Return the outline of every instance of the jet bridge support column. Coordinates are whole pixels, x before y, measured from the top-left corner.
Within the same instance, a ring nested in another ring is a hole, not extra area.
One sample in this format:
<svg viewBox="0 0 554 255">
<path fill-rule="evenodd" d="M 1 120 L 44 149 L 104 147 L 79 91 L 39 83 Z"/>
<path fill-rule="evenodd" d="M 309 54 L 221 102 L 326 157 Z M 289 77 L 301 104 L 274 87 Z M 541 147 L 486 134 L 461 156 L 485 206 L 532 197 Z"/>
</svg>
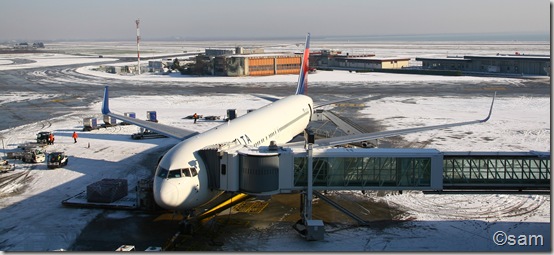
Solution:
<svg viewBox="0 0 554 255">
<path fill-rule="evenodd" d="M 314 133 L 310 130 L 306 129 L 304 133 L 304 137 L 306 138 L 306 142 L 308 155 L 307 170 L 307 189 L 301 193 L 301 199 L 302 203 L 301 207 L 302 213 L 302 219 L 293 226 L 297 231 L 303 235 L 309 241 L 316 241 L 323 240 L 325 231 L 324 228 L 324 224 L 322 220 L 313 220 L 312 217 L 313 186 L 313 157 L 312 157 L 314 138 Z M 305 229 L 300 229 L 298 226 L 301 222 L 304 228 Z"/>
</svg>

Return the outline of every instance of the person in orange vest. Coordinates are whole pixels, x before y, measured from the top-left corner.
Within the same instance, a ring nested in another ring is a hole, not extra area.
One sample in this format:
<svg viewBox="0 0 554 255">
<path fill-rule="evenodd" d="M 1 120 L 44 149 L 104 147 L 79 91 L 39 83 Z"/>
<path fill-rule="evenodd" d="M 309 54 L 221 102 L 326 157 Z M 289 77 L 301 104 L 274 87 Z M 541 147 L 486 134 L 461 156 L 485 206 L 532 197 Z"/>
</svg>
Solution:
<svg viewBox="0 0 554 255">
<path fill-rule="evenodd" d="M 194 113 L 193 117 L 194 121 L 194 124 L 196 124 L 198 117 L 197 113 Z"/>
<path fill-rule="evenodd" d="M 74 143 L 77 143 L 78 134 L 74 131 L 72 136 L 74 140 Z"/>
<path fill-rule="evenodd" d="M 49 138 L 50 144 L 52 144 L 53 146 L 55 139 L 55 138 L 53 134 L 54 133 L 50 133 Z"/>
</svg>

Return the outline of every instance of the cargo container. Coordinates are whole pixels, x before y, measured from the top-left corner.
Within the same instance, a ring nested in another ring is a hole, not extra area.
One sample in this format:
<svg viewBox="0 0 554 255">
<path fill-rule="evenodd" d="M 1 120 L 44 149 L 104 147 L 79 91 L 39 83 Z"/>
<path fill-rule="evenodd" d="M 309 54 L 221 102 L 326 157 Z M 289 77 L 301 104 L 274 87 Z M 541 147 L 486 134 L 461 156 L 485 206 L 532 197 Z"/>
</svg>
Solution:
<svg viewBox="0 0 554 255">
<path fill-rule="evenodd" d="M 112 126 L 117 124 L 116 119 L 113 117 L 107 115 L 103 115 L 103 120 L 106 126 Z"/>
<path fill-rule="evenodd" d="M 90 131 L 98 128 L 97 119 L 97 118 L 90 117 L 88 118 L 84 118 L 83 121 L 83 131 Z"/>
<path fill-rule="evenodd" d="M 94 183 L 87 186 L 87 202 L 107 203 L 111 203 L 116 201 L 128 195 L 128 185 L 126 179 L 101 179 L 103 180 Z"/>
<path fill-rule="evenodd" d="M 126 112 L 125 111 L 124 116 L 132 118 L 136 118 L 136 116 L 135 112 Z"/>
<path fill-rule="evenodd" d="M 135 112 L 126 112 L 125 111 L 124 116 L 131 118 L 136 118 L 136 116 Z M 130 125 L 130 123 L 123 121 L 119 124 L 122 125 Z"/>
<path fill-rule="evenodd" d="M 237 109 L 228 109 L 227 112 L 227 120 L 232 120 L 236 118 L 237 117 L 236 110 Z"/>
<path fill-rule="evenodd" d="M 157 114 L 156 111 L 147 111 L 147 121 L 156 122 L 158 122 L 157 118 Z"/>
</svg>

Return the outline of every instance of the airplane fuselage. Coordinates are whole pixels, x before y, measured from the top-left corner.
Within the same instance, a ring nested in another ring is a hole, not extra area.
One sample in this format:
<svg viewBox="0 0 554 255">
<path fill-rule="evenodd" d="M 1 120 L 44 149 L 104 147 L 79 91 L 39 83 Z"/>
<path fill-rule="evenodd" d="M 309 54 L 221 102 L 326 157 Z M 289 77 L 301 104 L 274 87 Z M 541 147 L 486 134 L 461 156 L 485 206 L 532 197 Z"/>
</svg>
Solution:
<svg viewBox="0 0 554 255">
<path fill-rule="evenodd" d="M 167 209 L 182 211 L 192 209 L 207 202 L 221 192 L 217 190 L 212 190 L 207 186 L 208 176 L 205 164 L 197 152 L 208 146 L 229 143 L 242 144 L 246 146 L 264 146 L 274 141 L 278 144 L 286 143 L 305 129 L 310 121 L 313 105 L 312 99 L 308 96 L 299 94 L 286 97 L 212 129 L 183 141 L 176 145 L 165 154 L 159 163 L 154 179 L 154 196 L 157 204 Z"/>
</svg>

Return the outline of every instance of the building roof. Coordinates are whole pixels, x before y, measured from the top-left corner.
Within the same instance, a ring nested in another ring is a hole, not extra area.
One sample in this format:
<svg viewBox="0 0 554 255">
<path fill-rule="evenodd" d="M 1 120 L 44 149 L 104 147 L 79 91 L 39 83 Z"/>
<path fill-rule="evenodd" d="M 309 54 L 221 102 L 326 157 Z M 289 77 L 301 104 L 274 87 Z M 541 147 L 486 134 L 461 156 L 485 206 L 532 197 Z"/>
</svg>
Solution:
<svg viewBox="0 0 554 255">
<path fill-rule="evenodd" d="M 464 58 L 469 59 L 492 59 L 511 60 L 550 60 L 550 56 L 546 55 L 491 55 L 489 56 L 464 56 Z"/>
<path fill-rule="evenodd" d="M 480 59 L 503 60 L 535 60 L 550 61 L 550 56 L 546 55 L 487 55 L 481 56 L 471 56 L 455 57 L 437 58 L 433 58 L 417 57 L 415 61 L 434 61 L 467 62 L 473 59 Z"/>
<path fill-rule="evenodd" d="M 301 57 L 301 55 L 294 54 L 288 53 L 261 53 L 259 54 L 242 54 L 230 55 L 230 57 L 247 58 L 260 58 L 287 57 Z"/>
<path fill-rule="evenodd" d="M 345 60 L 354 61 L 373 62 L 378 62 L 397 61 L 408 61 L 412 58 L 396 58 L 392 57 L 388 58 L 384 58 L 366 57 L 335 57 L 335 59 Z"/>
<path fill-rule="evenodd" d="M 455 57 L 435 58 L 416 57 L 415 61 L 436 61 L 455 62 L 469 62 L 472 60 L 459 57 Z"/>
</svg>

